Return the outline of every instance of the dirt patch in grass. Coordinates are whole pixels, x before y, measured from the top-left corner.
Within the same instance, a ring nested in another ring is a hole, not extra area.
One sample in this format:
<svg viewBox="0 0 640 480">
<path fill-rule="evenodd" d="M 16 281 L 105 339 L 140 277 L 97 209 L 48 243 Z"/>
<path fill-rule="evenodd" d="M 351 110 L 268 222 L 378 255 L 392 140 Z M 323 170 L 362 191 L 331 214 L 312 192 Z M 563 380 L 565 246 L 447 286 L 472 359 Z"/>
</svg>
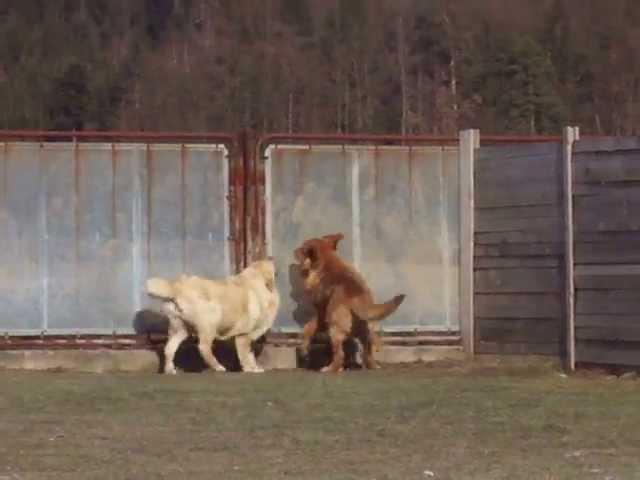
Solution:
<svg viewBox="0 0 640 480">
<path fill-rule="evenodd" d="M 199 373 L 172 377 L 157 375 L 99 375 L 64 373 L 0 371 L 0 479 L 106 479 L 201 478 L 248 479 L 430 479 L 640 479 L 640 381 L 612 379 L 609 375 L 565 376 L 553 368 L 516 365 L 475 364 L 450 362 L 434 366 L 414 365 L 387 367 L 379 371 L 351 371 L 337 376 L 304 371 L 270 372 L 262 375 Z"/>
</svg>

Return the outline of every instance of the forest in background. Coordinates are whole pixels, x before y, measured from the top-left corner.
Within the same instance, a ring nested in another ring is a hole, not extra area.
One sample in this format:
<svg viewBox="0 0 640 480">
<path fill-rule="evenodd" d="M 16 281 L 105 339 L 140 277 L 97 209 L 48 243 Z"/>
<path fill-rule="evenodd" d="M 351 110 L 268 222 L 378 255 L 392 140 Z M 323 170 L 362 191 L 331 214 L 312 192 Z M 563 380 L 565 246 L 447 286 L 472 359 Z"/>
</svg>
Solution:
<svg viewBox="0 0 640 480">
<path fill-rule="evenodd" d="M 97 129 L 191 131 L 235 131 L 243 129 L 276 132 L 454 134 L 458 129 L 476 127 L 487 133 L 557 134 L 565 123 L 579 125 L 584 133 L 637 135 L 640 127 L 640 0 L 0 0 L 0 129 Z"/>
</svg>

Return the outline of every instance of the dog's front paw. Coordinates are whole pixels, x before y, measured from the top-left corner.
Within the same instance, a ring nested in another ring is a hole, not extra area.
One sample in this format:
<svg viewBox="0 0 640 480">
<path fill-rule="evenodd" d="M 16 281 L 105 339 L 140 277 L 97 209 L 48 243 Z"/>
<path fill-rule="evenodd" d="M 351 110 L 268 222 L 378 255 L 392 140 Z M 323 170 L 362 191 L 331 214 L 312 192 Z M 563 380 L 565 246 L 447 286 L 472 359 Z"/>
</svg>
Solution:
<svg viewBox="0 0 640 480">
<path fill-rule="evenodd" d="M 225 372 L 227 371 L 225 367 L 221 365 L 218 365 L 214 367 L 214 370 L 217 372 Z"/>
<path fill-rule="evenodd" d="M 265 371 L 264 368 L 263 368 L 259 366 L 253 366 L 255 367 L 251 367 L 244 370 L 245 372 L 254 373 L 262 373 Z"/>
<path fill-rule="evenodd" d="M 176 366 L 168 366 L 164 368 L 164 373 L 168 375 L 176 375 L 177 373 L 177 369 L 174 367 Z"/>
</svg>

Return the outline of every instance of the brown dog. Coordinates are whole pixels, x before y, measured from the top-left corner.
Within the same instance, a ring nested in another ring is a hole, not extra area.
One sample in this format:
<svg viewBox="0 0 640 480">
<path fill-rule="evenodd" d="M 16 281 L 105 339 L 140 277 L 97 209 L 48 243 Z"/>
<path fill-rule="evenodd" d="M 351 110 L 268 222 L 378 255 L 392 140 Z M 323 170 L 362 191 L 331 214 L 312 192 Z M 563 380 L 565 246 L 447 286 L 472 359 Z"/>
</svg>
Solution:
<svg viewBox="0 0 640 480">
<path fill-rule="evenodd" d="M 315 315 L 309 320 L 305 324 L 302 331 L 302 352 L 306 358 L 309 353 L 311 342 L 315 334 L 319 331 L 327 331 L 327 326 L 323 319 L 319 320 L 317 310 Z M 318 277 L 317 272 L 311 272 L 309 259 L 303 259 L 304 265 L 300 265 L 300 271 L 303 289 L 308 297 L 313 301 L 314 291 L 318 284 Z M 369 325 L 369 338 L 375 351 L 379 351 L 382 347 L 382 341 L 376 329 L 378 322 L 371 322 Z M 326 243 L 332 250 L 337 252 L 337 248 L 340 241 L 344 238 L 342 233 L 322 236 L 318 239 Z M 362 283 L 366 286 L 363 279 Z"/>
<path fill-rule="evenodd" d="M 372 294 L 364 279 L 353 267 L 342 260 L 336 252 L 338 242 L 343 238 L 342 233 L 308 240 L 293 253 L 300 266 L 304 289 L 309 296 L 317 312 L 317 318 L 306 324 L 303 330 L 303 350 L 308 350 L 309 341 L 317 329 L 327 328 L 331 341 L 333 353 L 333 361 L 322 370 L 337 372 L 343 370 L 344 360 L 343 341 L 351 335 L 359 338 L 364 348 L 363 360 L 366 368 L 378 368 L 373 356 L 372 344 L 380 342 L 369 323 L 380 321 L 395 311 L 404 299 L 406 295 L 398 295 L 388 302 L 381 304 L 374 303 Z"/>
</svg>

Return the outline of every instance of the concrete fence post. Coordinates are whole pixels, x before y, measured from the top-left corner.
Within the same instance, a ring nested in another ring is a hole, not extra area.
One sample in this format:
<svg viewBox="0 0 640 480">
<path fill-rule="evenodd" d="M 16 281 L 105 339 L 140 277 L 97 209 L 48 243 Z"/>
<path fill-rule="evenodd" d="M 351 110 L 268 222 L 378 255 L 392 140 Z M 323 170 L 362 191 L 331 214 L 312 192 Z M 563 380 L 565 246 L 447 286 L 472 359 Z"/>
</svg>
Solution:
<svg viewBox="0 0 640 480">
<path fill-rule="evenodd" d="M 565 285 L 565 307 L 566 329 L 566 368 L 570 371 L 575 370 L 575 295 L 574 272 L 573 200 L 572 159 L 573 143 L 579 139 L 579 127 L 565 127 L 563 131 L 563 152 L 562 156 L 563 170 L 564 231 Z"/>
<path fill-rule="evenodd" d="M 475 349 L 474 326 L 474 185 L 474 163 L 476 150 L 479 146 L 480 139 L 479 130 L 472 129 L 459 132 L 460 210 L 460 308 L 460 328 L 463 347 L 466 354 L 470 356 L 474 355 Z"/>
</svg>

